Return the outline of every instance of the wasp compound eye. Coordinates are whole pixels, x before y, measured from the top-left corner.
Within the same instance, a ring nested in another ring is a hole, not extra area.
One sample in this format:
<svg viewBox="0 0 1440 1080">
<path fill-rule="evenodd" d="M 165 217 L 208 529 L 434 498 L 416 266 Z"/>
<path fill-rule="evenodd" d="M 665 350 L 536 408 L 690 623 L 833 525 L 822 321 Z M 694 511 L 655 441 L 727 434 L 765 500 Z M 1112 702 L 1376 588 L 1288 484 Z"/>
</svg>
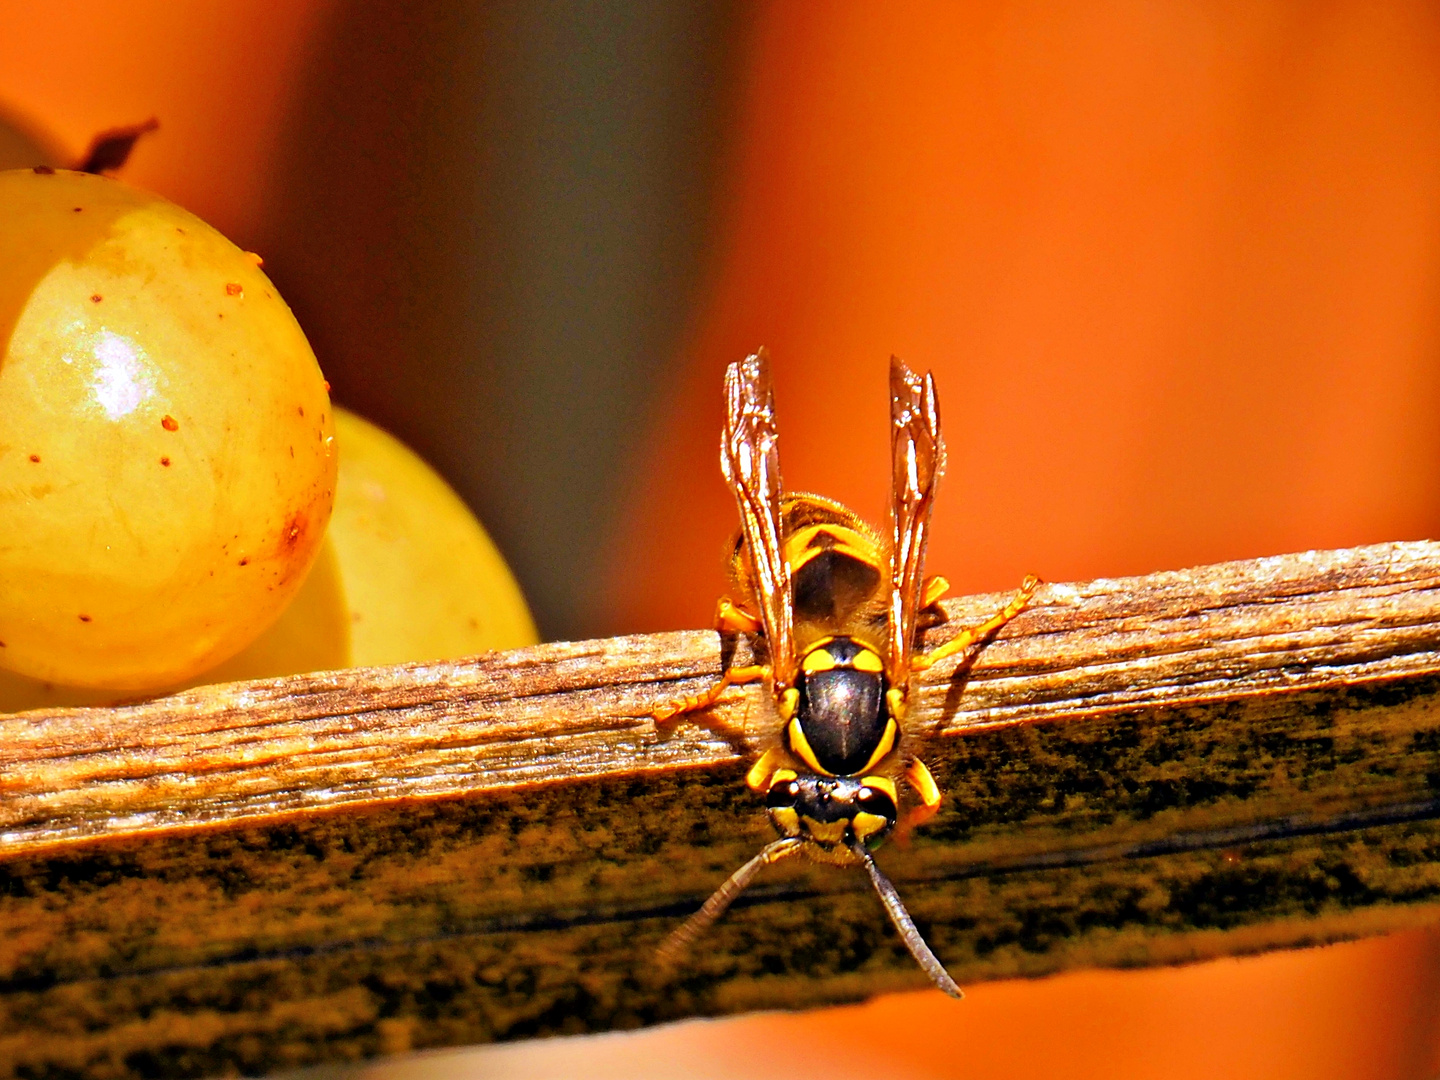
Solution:
<svg viewBox="0 0 1440 1080">
<path fill-rule="evenodd" d="M 893 822 L 897 815 L 897 809 L 894 801 L 888 793 L 876 787 L 864 785 L 857 794 L 857 804 L 865 812 L 885 817 Z"/>
<path fill-rule="evenodd" d="M 767 808 L 793 807 L 800 795 L 801 791 L 800 785 L 794 779 L 774 784 L 767 793 L 766 801 Z"/>
</svg>

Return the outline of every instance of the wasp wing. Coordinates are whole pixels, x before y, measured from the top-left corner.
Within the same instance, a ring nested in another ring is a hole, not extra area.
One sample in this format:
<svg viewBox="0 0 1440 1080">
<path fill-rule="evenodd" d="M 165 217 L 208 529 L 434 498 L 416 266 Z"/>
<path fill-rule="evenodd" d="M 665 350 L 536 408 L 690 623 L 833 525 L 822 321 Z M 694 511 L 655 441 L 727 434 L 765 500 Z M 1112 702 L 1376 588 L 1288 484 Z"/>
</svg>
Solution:
<svg viewBox="0 0 1440 1080">
<path fill-rule="evenodd" d="M 780 477 L 773 388 L 766 351 L 761 349 L 744 360 L 729 364 L 725 381 L 727 416 L 721 443 L 721 469 L 736 499 L 753 572 L 753 581 L 769 650 L 774 686 L 787 689 L 792 683 L 795 664 L 790 568 L 782 553 L 781 518 L 782 483 Z"/>
<path fill-rule="evenodd" d="M 945 454 L 933 377 L 928 373 L 921 379 L 898 359 L 891 357 L 892 464 L 892 515 L 891 592 L 888 618 L 891 675 L 901 685 L 908 677 L 915 640 L 925 555 L 934 494 L 945 465 Z"/>
</svg>

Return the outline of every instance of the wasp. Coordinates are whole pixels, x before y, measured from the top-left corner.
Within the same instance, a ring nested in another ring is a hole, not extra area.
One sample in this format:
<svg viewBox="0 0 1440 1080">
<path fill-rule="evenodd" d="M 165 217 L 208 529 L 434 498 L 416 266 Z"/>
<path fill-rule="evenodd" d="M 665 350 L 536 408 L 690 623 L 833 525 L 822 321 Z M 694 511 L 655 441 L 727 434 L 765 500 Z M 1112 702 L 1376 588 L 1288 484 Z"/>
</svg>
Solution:
<svg viewBox="0 0 1440 1080">
<path fill-rule="evenodd" d="M 654 710 L 657 721 L 711 707 L 730 686 L 761 681 L 768 685 L 780 723 L 780 736 L 747 773 L 747 786 L 765 797 L 766 812 L 780 836 L 734 873 L 661 947 L 661 955 L 673 958 L 721 915 L 763 867 L 803 852 L 822 862 L 863 867 L 907 949 L 938 988 L 957 998 L 962 992 L 918 932 L 896 890 L 870 853 L 898 826 L 901 778 L 919 801 L 906 816 L 909 828 L 936 814 L 943 796 L 928 767 L 904 750 L 903 728 L 910 702 L 911 677 L 993 633 L 1025 609 L 1041 580 L 1029 574 L 1014 599 L 993 616 L 925 654 L 918 651 L 922 615 L 944 619 L 937 603 L 949 588 L 945 578 L 922 576 L 933 501 L 946 459 L 932 374 L 919 377 L 897 358 L 891 360 L 892 488 L 890 535 L 886 540 L 845 506 L 820 496 L 784 491 L 780 476 L 773 388 L 767 354 L 763 349 L 727 368 L 725 383 L 727 414 L 721 441 L 721 471 L 737 502 L 741 523 L 728 548 L 728 570 L 738 601 L 724 597 L 717 604 L 715 627 L 723 635 L 751 635 L 758 662 L 728 669 L 708 690 Z"/>
</svg>

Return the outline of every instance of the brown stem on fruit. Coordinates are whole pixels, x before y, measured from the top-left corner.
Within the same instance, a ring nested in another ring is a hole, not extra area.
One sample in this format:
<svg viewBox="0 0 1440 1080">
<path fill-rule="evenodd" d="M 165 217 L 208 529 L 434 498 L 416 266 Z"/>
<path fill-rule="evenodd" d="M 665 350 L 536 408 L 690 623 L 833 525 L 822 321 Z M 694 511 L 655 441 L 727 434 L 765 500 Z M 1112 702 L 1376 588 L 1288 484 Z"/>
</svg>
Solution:
<svg viewBox="0 0 1440 1080">
<path fill-rule="evenodd" d="M 117 171 L 125 165 L 137 141 L 143 136 L 160 128 L 158 118 L 153 117 L 141 123 L 111 129 L 97 134 L 93 139 L 85 157 L 75 167 L 76 171 L 101 174 Z"/>
</svg>

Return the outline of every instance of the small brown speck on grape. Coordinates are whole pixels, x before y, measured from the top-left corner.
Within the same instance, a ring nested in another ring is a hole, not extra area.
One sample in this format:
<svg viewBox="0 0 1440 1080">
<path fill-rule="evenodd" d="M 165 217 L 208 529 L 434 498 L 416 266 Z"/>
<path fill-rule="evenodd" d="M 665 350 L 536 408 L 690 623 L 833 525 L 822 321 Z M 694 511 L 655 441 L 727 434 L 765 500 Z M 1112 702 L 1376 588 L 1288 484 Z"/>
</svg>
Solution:
<svg viewBox="0 0 1440 1080">
<path fill-rule="evenodd" d="M 186 232 L 183 227 L 176 226 L 176 232 L 182 235 L 186 235 Z"/>
<path fill-rule="evenodd" d="M 38 165 L 33 167 L 33 173 L 41 175 L 54 175 L 55 169 L 47 165 Z"/>
<path fill-rule="evenodd" d="M 161 423 L 163 428 L 168 431 L 173 432 L 177 431 L 179 426 L 177 421 L 167 413 L 162 419 Z"/>
<path fill-rule="evenodd" d="M 162 466 L 169 467 L 171 464 L 171 459 L 167 456 L 162 456 L 160 459 L 160 463 Z"/>
<path fill-rule="evenodd" d="M 289 448 L 290 457 L 294 458 L 295 454 L 293 444 Z"/>
<path fill-rule="evenodd" d="M 33 463 L 39 463 L 41 460 L 40 455 L 31 453 L 29 456 L 29 460 Z"/>
<path fill-rule="evenodd" d="M 89 615 L 83 613 L 78 616 L 80 621 L 87 623 L 91 622 L 93 618 Z"/>
<path fill-rule="evenodd" d="M 249 561 L 248 557 L 244 557 L 239 560 L 238 565 L 243 566 L 248 565 Z"/>
<path fill-rule="evenodd" d="M 83 208 L 78 206 L 73 208 L 73 212 L 82 212 Z"/>
<path fill-rule="evenodd" d="M 0 640 L 0 648 L 4 648 L 7 647 L 5 642 L 2 640 Z"/>
<path fill-rule="evenodd" d="M 228 296 L 243 296 L 243 287 L 240 283 L 230 282 L 225 285 L 225 291 Z"/>
<path fill-rule="evenodd" d="M 97 303 L 101 302 L 103 299 L 103 295 L 96 293 L 98 294 L 92 294 L 90 298 L 92 302 Z"/>
<path fill-rule="evenodd" d="M 299 416 L 301 417 L 305 416 L 303 406 L 297 406 L 297 411 Z"/>
</svg>

